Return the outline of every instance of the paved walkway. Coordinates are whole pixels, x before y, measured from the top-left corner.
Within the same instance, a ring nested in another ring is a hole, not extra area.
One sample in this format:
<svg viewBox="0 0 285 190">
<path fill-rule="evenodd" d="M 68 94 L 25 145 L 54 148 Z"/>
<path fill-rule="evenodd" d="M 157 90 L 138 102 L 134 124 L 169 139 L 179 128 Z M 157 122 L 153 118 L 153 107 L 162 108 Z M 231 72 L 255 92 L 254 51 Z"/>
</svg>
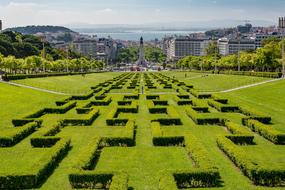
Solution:
<svg viewBox="0 0 285 190">
<path fill-rule="evenodd" d="M 72 94 L 68 94 L 60 92 L 53 91 L 51 90 L 43 89 L 31 86 L 20 84 L 12 82 L 8 82 L 2 81 L 0 80 L 1 83 L 3 83 L 14 86 L 26 88 L 35 90 L 49 93 L 59 95 L 70 95 Z"/>
<path fill-rule="evenodd" d="M 275 79 L 261 82 L 247 85 L 235 88 L 222 91 L 216 93 L 225 93 L 239 90 L 248 88 L 261 85 L 274 82 L 282 80 L 284 80 L 284 78 L 279 78 L 281 79 Z"/>
<path fill-rule="evenodd" d="M 278 81 L 283 80 L 285 80 L 285 78 L 281 78 L 279 79 L 275 79 L 261 82 L 247 85 L 235 88 L 222 91 L 216 92 L 208 92 L 211 93 L 225 93 L 235 91 L 252 87 L 261 85 Z M 1 83 L 3 83 L 15 86 L 31 89 L 35 90 L 49 93 L 59 95 L 73 95 L 71 94 L 70 94 L 48 90 L 31 86 L 15 83 L 11 82 L 7 82 L 3 81 L 0 80 Z M 154 92 L 150 94 L 177 94 L 174 92 Z M 125 93 L 111 93 L 114 94 L 127 94 Z M 205 93 L 207 93 L 206 91 Z"/>
</svg>

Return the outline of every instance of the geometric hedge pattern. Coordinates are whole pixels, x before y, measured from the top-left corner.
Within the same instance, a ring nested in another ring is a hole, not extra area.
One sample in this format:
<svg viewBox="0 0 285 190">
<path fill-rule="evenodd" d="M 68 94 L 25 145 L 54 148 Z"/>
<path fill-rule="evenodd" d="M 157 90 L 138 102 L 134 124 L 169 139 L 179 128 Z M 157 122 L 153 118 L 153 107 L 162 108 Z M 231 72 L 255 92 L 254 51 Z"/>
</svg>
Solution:
<svg viewBox="0 0 285 190">
<path fill-rule="evenodd" d="M 285 143 L 285 135 L 273 128 L 271 117 L 251 108 L 231 104 L 228 100 L 216 95 L 195 91 L 193 87 L 170 77 L 157 73 L 125 73 L 113 79 L 101 83 L 91 88 L 90 93 L 82 96 L 75 96 L 56 102 L 54 107 L 41 109 L 34 113 L 28 113 L 23 117 L 12 120 L 13 126 L 0 134 L 0 151 L 16 152 L 24 146 L 27 152 L 31 152 L 37 159 L 22 171 L 9 169 L 0 172 L 0 189 L 31 189 L 43 187 L 45 183 L 53 180 L 53 176 L 67 157 L 72 157 L 73 162 L 69 164 L 64 175 L 70 184 L 69 188 L 80 189 L 136 189 L 136 185 L 133 173 L 124 169 L 124 155 L 131 154 L 133 150 L 147 148 L 148 154 L 160 157 L 159 152 L 181 151 L 185 154 L 178 154 L 172 161 L 183 155 L 183 167 L 169 166 L 162 167 L 160 171 L 155 171 L 154 183 L 156 186 L 152 189 L 162 189 L 166 190 L 194 188 L 223 187 L 226 179 L 221 171 L 217 162 L 212 156 L 204 141 L 215 140 L 217 150 L 226 159 L 230 159 L 233 166 L 238 168 L 253 184 L 260 186 L 281 186 L 285 184 L 285 165 L 278 166 L 252 157 L 250 151 L 254 148 L 262 150 L 261 142 L 274 149 L 282 148 Z M 113 152 L 117 152 L 114 156 L 116 162 L 123 163 L 122 168 L 116 167 L 104 170 L 104 161 L 108 160 L 108 153 Z M 203 131 L 214 130 L 211 137 L 203 137 Z M 84 145 L 79 148 L 75 146 L 80 141 L 85 141 Z M 142 162 L 142 174 L 147 163 Z"/>
</svg>

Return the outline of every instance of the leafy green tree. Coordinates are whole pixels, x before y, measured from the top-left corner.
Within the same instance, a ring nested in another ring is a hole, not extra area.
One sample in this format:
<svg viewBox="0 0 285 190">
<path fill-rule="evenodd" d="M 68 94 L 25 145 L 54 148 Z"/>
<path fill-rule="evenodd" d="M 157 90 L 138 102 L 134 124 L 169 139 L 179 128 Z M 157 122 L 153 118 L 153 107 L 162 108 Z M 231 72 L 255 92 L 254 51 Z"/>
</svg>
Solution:
<svg viewBox="0 0 285 190">
<path fill-rule="evenodd" d="M 160 48 L 153 47 L 147 46 L 149 47 L 145 47 L 145 56 L 147 61 L 157 63 L 164 63 L 166 60 L 166 56 Z"/>
</svg>

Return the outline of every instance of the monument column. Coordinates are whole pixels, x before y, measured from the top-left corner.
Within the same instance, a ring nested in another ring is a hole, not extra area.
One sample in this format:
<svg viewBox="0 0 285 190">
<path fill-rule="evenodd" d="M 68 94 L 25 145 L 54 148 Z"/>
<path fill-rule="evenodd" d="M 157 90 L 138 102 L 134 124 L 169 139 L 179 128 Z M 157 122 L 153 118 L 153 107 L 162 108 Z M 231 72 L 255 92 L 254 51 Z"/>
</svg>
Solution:
<svg viewBox="0 0 285 190">
<path fill-rule="evenodd" d="M 138 63 L 137 61 L 138 66 L 147 67 L 147 64 L 145 59 L 144 46 L 143 37 L 141 37 L 140 40 L 139 54 L 139 58 Z"/>
</svg>

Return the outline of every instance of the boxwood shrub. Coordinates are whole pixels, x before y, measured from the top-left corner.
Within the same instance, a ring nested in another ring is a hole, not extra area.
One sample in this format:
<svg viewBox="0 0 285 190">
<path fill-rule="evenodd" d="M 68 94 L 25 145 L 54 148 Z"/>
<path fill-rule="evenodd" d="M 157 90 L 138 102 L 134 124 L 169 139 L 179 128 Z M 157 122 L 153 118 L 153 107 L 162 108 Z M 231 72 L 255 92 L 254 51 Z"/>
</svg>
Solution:
<svg viewBox="0 0 285 190">
<path fill-rule="evenodd" d="M 6 175 L 4 171 L 0 175 L 0 189 L 34 189 L 39 188 L 42 184 L 51 174 L 58 165 L 61 160 L 65 157 L 70 148 L 70 139 L 63 139 L 58 142 L 57 142 L 55 146 L 50 149 L 49 150 L 47 154 L 41 158 L 38 162 L 33 165 L 27 173 L 16 173 L 12 175 Z"/>
<path fill-rule="evenodd" d="M 61 122 L 62 125 L 65 126 L 71 125 L 74 126 L 88 126 L 92 125 L 92 124 L 99 115 L 100 114 L 99 109 L 95 108 L 87 114 L 85 114 L 83 118 L 77 119 L 63 119 Z"/>
<path fill-rule="evenodd" d="M 31 122 L 33 123 L 29 123 L 21 127 L 6 129 L 8 130 L 3 130 L 1 134 L 0 135 L 0 147 L 11 147 L 15 145 L 21 141 L 28 136 L 35 132 L 37 128 L 38 128 L 41 126 L 41 122 Z"/>
<path fill-rule="evenodd" d="M 274 143 L 275 144 L 285 144 L 285 133 L 282 133 L 268 125 L 266 125 L 256 120 L 248 119 L 245 123 L 252 131 L 257 133 L 266 139 Z"/>
</svg>

